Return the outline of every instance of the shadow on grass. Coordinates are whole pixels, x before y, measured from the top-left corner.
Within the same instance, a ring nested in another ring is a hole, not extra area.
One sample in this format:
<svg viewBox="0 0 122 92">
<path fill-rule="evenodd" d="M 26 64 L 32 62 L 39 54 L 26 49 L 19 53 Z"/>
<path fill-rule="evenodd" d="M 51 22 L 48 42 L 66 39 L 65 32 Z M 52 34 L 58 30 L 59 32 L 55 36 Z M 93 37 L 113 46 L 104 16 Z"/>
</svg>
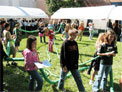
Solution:
<svg viewBox="0 0 122 92">
<path fill-rule="evenodd" d="M 54 50 L 52 53 L 55 54 L 57 54 Z M 59 53 L 58 53 L 59 56 L 61 54 Z"/>
<path fill-rule="evenodd" d="M 60 91 L 57 89 L 57 85 L 55 84 L 53 85 L 52 86 L 53 92 L 62 92 L 64 91 Z M 74 92 L 67 89 L 66 90 L 65 92 Z"/>
<path fill-rule="evenodd" d="M 20 66 L 17 66 L 18 68 L 24 72 L 26 72 L 24 67 Z"/>
<path fill-rule="evenodd" d="M 118 83 L 114 83 L 114 92 L 122 92 L 119 84 L 120 83 L 116 84 Z M 110 89 L 110 81 L 109 83 L 108 81 L 109 87 L 106 88 L 109 89 Z"/>
<path fill-rule="evenodd" d="M 93 55 L 84 54 L 80 53 L 79 56 L 80 54 L 80 58 L 82 56 L 93 57 Z"/>
</svg>

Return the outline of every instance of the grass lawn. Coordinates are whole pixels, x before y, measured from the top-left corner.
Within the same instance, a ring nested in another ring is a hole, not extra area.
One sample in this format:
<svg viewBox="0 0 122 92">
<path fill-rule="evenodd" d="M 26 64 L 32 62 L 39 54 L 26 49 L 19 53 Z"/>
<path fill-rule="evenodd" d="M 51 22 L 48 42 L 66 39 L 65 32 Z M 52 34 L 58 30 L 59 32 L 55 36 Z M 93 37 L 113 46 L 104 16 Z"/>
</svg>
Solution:
<svg viewBox="0 0 122 92">
<path fill-rule="evenodd" d="M 5 84 L 6 82 L 5 88 L 4 88 L 6 92 L 28 92 L 29 77 L 28 73 L 24 70 L 24 61 L 17 61 L 18 63 L 18 67 L 14 67 L 12 66 L 6 67 L 6 61 L 4 61 L 4 77 L 3 77 Z M 89 40 L 89 38 L 88 36 L 84 36 L 82 41 L 77 41 L 78 43 L 80 56 L 79 54 L 79 63 L 82 63 L 89 60 L 93 58 L 93 55 L 95 51 L 95 43 L 97 38 L 95 36 L 93 40 Z M 115 92 L 120 92 L 119 82 L 118 84 L 118 82 L 122 74 L 122 67 L 121 69 L 122 63 L 122 43 L 118 42 L 117 41 L 118 53 L 115 58 L 114 56 L 113 70 L 113 74 L 114 86 Z M 51 57 L 51 61 L 52 67 L 46 68 L 49 70 L 54 74 L 58 76 L 60 75 L 60 62 L 58 57 L 56 53 L 50 53 L 49 53 Z M 48 44 L 40 43 L 40 39 L 37 35 L 37 51 L 39 55 L 40 61 L 42 61 L 48 59 L 47 50 Z M 72 76 L 71 77 L 66 79 L 65 82 L 65 86 L 66 92 L 78 92 L 78 90 L 75 82 Z M 87 70 L 80 72 L 83 83 L 87 92 L 92 92 L 92 87 L 93 86 L 89 85 L 90 75 L 87 74 Z M 57 88 L 56 90 L 57 84 L 51 84 L 44 80 L 44 83 L 43 88 L 41 92 L 58 92 Z M 21 46 L 19 48 L 21 52 L 17 52 L 16 58 L 17 57 L 22 57 L 21 51 L 22 52 L 26 47 L 26 36 L 23 35 L 23 38 L 21 42 Z M 55 41 L 58 53 L 60 54 L 60 50 L 62 42 L 63 42 L 60 38 L 60 36 L 62 35 L 58 34 L 56 36 L 56 41 Z M 49 78 L 52 80 L 56 80 L 59 79 L 55 77 L 50 75 Z M 46 37 L 46 41 L 48 41 L 48 37 Z M 108 81 L 108 89 L 109 87 L 109 82 L 111 81 Z M 56 52 L 55 47 L 54 50 Z M 87 64 L 88 65 L 91 63 Z"/>
</svg>

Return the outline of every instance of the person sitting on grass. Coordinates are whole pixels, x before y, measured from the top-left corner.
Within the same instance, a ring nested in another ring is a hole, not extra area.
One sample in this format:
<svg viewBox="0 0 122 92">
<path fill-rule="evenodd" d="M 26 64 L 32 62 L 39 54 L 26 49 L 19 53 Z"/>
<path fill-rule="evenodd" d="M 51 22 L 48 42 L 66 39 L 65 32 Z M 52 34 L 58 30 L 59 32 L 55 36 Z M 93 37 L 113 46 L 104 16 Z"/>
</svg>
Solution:
<svg viewBox="0 0 122 92">
<path fill-rule="evenodd" d="M 3 32 L 4 41 L 4 45 L 7 51 L 7 45 L 9 41 L 11 41 L 10 46 L 10 56 L 12 53 L 14 59 L 16 55 L 16 50 L 12 43 L 12 41 L 17 37 L 15 35 L 11 35 L 10 31 L 9 33 L 10 28 L 10 24 L 6 23 L 5 26 L 5 30 Z M 17 64 L 14 60 L 11 64 L 15 66 L 17 66 Z M 8 60 L 6 66 L 10 66 L 9 62 Z"/>
<path fill-rule="evenodd" d="M 81 92 L 85 92 L 85 89 L 82 83 L 81 76 L 80 77 L 80 72 L 78 70 L 78 66 L 79 54 L 78 45 L 76 41 L 75 40 L 76 37 L 78 33 L 77 31 L 72 29 L 73 30 L 69 30 L 69 38 L 63 42 L 61 49 L 60 60 L 61 70 L 62 68 L 61 72 L 60 77 L 58 84 L 57 89 L 64 91 L 65 91 L 64 86 L 64 82 L 65 78 L 69 71 L 71 72 L 77 85 L 79 91 Z"/>
<path fill-rule="evenodd" d="M 29 90 L 32 91 L 38 91 L 42 90 L 43 82 L 43 80 L 40 74 L 37 70 L 38 69 L 36 65 L 33 63 L 38 62 L 40 62 L 39 59 L 37 51 L 36 52 L 37 41 L 36 37 L 35 37 L 32 35 L 30 35 L 27 40 L 27 46 L 26 44 L 27 49 L 25 49 L 22 53 L 24 57 L 24 63 L 25 69 L 28 73 L 30 76 Z M 37 86 L 35 90 L 34 89 L 34 83 L 36 79 L 37 83 Z"/>
</svg>

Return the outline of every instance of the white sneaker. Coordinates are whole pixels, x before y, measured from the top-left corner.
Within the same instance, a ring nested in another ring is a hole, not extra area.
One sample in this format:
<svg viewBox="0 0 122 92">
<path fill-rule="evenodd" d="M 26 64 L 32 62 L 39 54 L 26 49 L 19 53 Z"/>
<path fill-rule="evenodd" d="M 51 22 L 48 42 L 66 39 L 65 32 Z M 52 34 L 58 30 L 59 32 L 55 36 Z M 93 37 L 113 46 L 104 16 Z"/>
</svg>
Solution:
<svg viewBox="0 0 122 92">
<path fill-rule="evenodd" d="M 89 83 L 89 85 L 93 85 L 94 81 L 92 80 L 90 80 Z"/>
</svg>

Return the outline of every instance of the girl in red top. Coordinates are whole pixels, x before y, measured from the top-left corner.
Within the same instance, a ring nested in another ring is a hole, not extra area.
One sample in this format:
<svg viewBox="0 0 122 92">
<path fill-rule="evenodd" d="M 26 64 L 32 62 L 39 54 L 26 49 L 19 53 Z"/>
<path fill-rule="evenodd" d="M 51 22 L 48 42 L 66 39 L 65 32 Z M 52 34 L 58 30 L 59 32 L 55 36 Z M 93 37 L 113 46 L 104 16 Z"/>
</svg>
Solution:
<svg viewBox="0 0 122 92">
<path fill-rule="evenodd" d="M 47 36 L 49 36 L 48 49 L 50 52 L 53 52 L 53 45 L 55 32 L 52 31 L 54 30 L 51 30 L 46 27 L 45 26 L 44 30 L 47 34 Z"/>
</svg>

